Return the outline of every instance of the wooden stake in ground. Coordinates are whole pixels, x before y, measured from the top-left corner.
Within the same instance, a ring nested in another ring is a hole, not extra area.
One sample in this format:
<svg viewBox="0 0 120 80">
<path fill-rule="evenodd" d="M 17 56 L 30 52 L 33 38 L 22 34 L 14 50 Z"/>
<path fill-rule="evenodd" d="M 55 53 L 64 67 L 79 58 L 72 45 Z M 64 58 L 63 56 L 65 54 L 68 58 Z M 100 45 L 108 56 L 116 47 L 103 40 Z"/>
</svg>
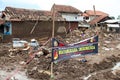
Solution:
<svg viewBox="0 0 120 80">
<path fill-rule="evenodd" d="M 52 14 L 53 25 L 52 28 L 52 40 L 54 38 L 54 34 L 55 26 L 55 4 L 53 5 Z M 53 70 L 53 62 L 51 60 L 51 79 L 54 79 Z M 51 46 L 54 47 L 54 45 Z M 51 55 L 53 55 L 52 53 Z"/>
</svg>

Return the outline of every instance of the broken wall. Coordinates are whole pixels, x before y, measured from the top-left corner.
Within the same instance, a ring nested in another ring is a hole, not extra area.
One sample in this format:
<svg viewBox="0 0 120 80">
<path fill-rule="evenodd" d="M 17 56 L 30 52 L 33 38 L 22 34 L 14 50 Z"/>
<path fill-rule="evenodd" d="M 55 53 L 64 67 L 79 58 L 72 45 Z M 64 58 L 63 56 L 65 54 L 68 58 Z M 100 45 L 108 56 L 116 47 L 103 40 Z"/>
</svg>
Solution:
<svg viewBox="0 0 120 80">
<path fill-rule="evenodd" d="M 50 38 L 52 34 L 52 21 L 38 21 L 38 23 L 35 28 L 32 34 L 30 34 L 31 31 L 36 23 L 36 21 L 14 21 L 10 22 L 12 23 L 12 35 L 8 36 L 5 36 L 4 38 L 5 42 L 7 38 L 7 41 L 9 41 L 13 38 L 36 38 L 49 37 Z M 62 33 L 58 32 L 57 32 L 59 28 L 59 27 L 63 27 L 64 26 L 66 30 L 64 31 L 68 30 L 69 26 L 69 23 L 64 21 L 62 22 L 63 21 L 58 21 L 56 22 L 55 23 L 55 36 L 58 35 L 65 36 L 65 33 L 67 32 L 60 32 Z M 72 29 L 74 26 L 75 28 L 78 26 L 75 26 L 79 23 L 71 22 Z"/>
</svg>

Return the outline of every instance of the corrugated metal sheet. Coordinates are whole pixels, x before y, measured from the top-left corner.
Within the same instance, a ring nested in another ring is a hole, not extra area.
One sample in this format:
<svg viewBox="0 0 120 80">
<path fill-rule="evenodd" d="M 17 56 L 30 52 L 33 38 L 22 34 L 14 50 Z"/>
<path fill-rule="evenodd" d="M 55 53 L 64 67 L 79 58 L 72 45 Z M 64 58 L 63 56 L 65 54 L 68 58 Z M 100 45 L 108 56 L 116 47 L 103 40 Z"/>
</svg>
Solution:
<svg viewBox="0 0 120 80">
<path fill-rule="evenodd" d="M 119 24 L 107 24 L 108 27 L 119 28 L 120 27 Z"/>
</svg>

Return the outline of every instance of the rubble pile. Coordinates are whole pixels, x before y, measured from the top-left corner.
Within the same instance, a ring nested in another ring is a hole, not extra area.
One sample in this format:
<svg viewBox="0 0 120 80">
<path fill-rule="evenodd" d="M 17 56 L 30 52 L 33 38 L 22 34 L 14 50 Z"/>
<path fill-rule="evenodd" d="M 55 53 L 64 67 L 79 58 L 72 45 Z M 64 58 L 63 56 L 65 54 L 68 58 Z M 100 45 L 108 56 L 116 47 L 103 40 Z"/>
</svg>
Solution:
<svg viewBox="0 0 120 80">
<path fill-rule="evenodd" d="M 90 73 L 92 76 L 87 80 L 101 80 L 101 78 L 107 80 L 114 79 L 112 80 L 119 78 L 117 73 L 115 76 L 112 72 L 112 68 L 113 68 L 115 63 L 120 61 L 120 56 L 116 57 L 117 56 L 113 56 L 109 58 L 108 58 L 97 64 L 98 63 L 91 64 L 83 63 L 79 61 L 74 60 L 74 59 L 62 61 L 58 63 L 54 64 L 54 76 L 55 80 L 62 80 L 60 79 L 65 80 L 84 80 L 84 77 L 89 75 Z M 50 78 L 50 58 L 48 59 L 49 58 L 44 58 L 42 55 L 37 62 L 34 60 L 28 65 L 27 69 L 27 73 L 29 77 L 36 79 L 49 80 Z M 92 75 L 93 73 L 94 75 Z M 112 76 L 109 76 L 110 75 Z"/>
<path fill-rule="evenodd" d="M 77 61 L 73 59 L 69 60 L 62 61 L 58 63 L 54 64 L 54 75 L 55 80 L 74 80 L 84 80 L 85 76 L 87 76 L 92 75 L 87 79 L 89 80 L 93 80 L 98 79 L 96 80 L 101 80 L 101 78 L 107 80 L 116 79 L 120 79 L 118 76 L 118 74 L 114 75 L 112 72 L 112 67 L 114 67 L 115 63 L 119 62 L 120 60 L 120 55 L 116 56 L 112 56 L 112 55 L 107 57 L 107 56 L 104 58 L 100 58 L 105 56 L 102 55 L 106 54 L 105 55 L 115 54 L 119 54 L 118 51 L 115 51 L 116 48 L 115 47 L 119 42 L 115 34 L 111 34 L 103 33 L 98 30 L 97 30 L 87 29 L 86 31 L 85 29 L 84 37 L 82 36 L 83 32 L 79 30 L 75 30 L 72 32 L 66 35 L 67 36 L 63 39 L 62 37 L 58 36 L 57 37 L 58 40 L 68 43 L 72 43 L 80 41 L 93 36 L 96 35 L 97 31 L 98 31 L 99 35 L 99 43 L 100 41 L 99 48 L 99 52 L 101 55 L 96 56 L 99 58 L 93 58 L 94 61 L 97 61 L 97 59 L 99 63 L 95 63 L 95 62 L 91 64 L 84 63 L 83 63 L 78 60 Z M 43 56 L 41 56 L 36 64 L 35 63 L 37 62 L 31 62 L 29 66 L 28 67 L 28 72 L 27 72 L 30 78 L 31 77 L 36 79 L 49 80 L 50 71 L 50 67 L 51 57 L 47 58 Z M 34 69 L 31 69 L 35 67 L 31 67 L 31 63 L 36 65 L 33 66 L 37 66 L 34 72 Z M 92 61 L 93 60 L 89 61 L 88 59 L 88 63 Z M 110 74 L 111 76 L 111 77 L 109 76 Z M 101 59 L 100 61 L 98 60 Z M 42 62 L 41 60 L 42 58 Z M 32 72 L 32 76 L 31 74 Z M 113 40 L 115 41 L 112 41 Z M 111 52 L 113 53 L 110 53 Z"/>
<path fill-rule="evenodd" d="M 62 36 L 57 36 L 56 38 L 66 43 L 66 44 L 73 43 L 89 38 L 97 34 L 99 35 L 99 51 L 98 55 L 90 55 L 86 56 L 87 62 L 81 62 L 80 59 L 73 59 L 57 62 L 59 63 L 54 64 L 53 72 L 54 74 L 54 80 L 102 80 L 118 80 L 120 79 L 118 71 L 113 71 L 116 73 L 113 73 L 112 69 L 116 64 L 116 63 L 120 62 L 120 52 L 119 54 L 120 48 L 119 50 L 120 42 L 120 38 L 119 40 L 120 35 L 118 34 L 114 34 L 102 33 L 102 31 L 98 28 L 94 28 L 96 29 L 89 29 L 82 31 L 78 29 L 71 32 L 72 33 L 67 34 L 65 38 L 60 37 Z M 38 54 L 34 56 L 29 53 L 29 49 L 24 50 L 22 49 L 15 49 L 9 50 L 12 48 L 12 44 L 11 44 L 3 43 L 5 44 L 0 44 L 0 69 L 11 72 L 15 70 L 15 69 L 19 67 L 22 72 L 23 70 L 30 79 L 31 80 L 50 80 L 50 75 L 51 75 L 50 71 L 51 67 L 50 68 L 51 58 L 51 47 L 47 45 L 42 45 L 41 49 L 38 49 Z M 31 57 L 32 59 L 31 61 L 24 66 L 23 66 Z M 14 56 L 8 56 L 12 53 L 10 52 L 13 51 Z M 0 76 L 2 76 L 1 73 Z M 119 70 L 118 68 L 117 70 Z"/>
<path fill-rule="evenodd" d="M 78 29 L 75 30 L 71 32 L 72 33 L 67 34 L 65 39 L 66 43 L 75 43 L 80 41 L 94 36 L 98 34 L 97 33 L 101 32 L 100 31 L 96 29 L 92 30 L 94 29 L 87 29 L 83 31 Z"/>
</svg>

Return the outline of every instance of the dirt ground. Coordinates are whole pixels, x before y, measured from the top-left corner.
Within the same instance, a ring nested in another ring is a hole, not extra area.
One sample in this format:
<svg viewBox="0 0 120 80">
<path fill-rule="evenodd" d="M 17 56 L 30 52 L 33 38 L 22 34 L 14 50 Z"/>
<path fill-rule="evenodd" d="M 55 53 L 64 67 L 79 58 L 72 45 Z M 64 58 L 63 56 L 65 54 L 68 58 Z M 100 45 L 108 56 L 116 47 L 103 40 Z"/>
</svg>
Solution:
<svg viewBox="0 0 120 80">
<path fill-rule="evenodd" d="M 16 56 L 9 56 L 10 54 L 10 52 L 8 51 L 11 47 L 12 44 L 10 43 L 1 43 L 0 46 L 0 80 L 120 80 L 120 72 L 119 74 L 120 69 L 115 75 L 112 71 L 112 68 L 117 64 L 115 63 L 120 62 L 120 49 L 117 48 L 117 45 L 120 44 L 120 35 L 116 34 L 111 34 L 114 36 L 99 36 L 99 53 L 95 55 L 86 55 L 85 57 L 87 61 L 88 62 L 81 62 L 81 57 L 67 60 L 64 60 L 54 64 L 53 71 L 54 75 L 54 79 L 51 79 L 50 76 L 50 72 L 51 66 L 50 68 L 51 58 L 49 57 L 47 57 L 43 55 L 39 57 L 37 56 L 28 64 L 24 66 L 25 65 L 21 64 L 24 60 L 24 62 L 28 60 L 29 58 L 28 53 L 27 53 L 23 51 L 17 51 L 15 55 Z M 13 76 L 18 74 L 19 74 L 21 74 L 17 76 L 19 76 L 19 77 Z M 21 77 L 25 76 L 23 77 L 25 78 L 20 78 L 20 76 L 21 75 L 22 75 Z M 20 73 L 21 72 L 25 73 L 24 74 Z M 3 72 L 4 70 L 4 74 Z"/>
</svg>

